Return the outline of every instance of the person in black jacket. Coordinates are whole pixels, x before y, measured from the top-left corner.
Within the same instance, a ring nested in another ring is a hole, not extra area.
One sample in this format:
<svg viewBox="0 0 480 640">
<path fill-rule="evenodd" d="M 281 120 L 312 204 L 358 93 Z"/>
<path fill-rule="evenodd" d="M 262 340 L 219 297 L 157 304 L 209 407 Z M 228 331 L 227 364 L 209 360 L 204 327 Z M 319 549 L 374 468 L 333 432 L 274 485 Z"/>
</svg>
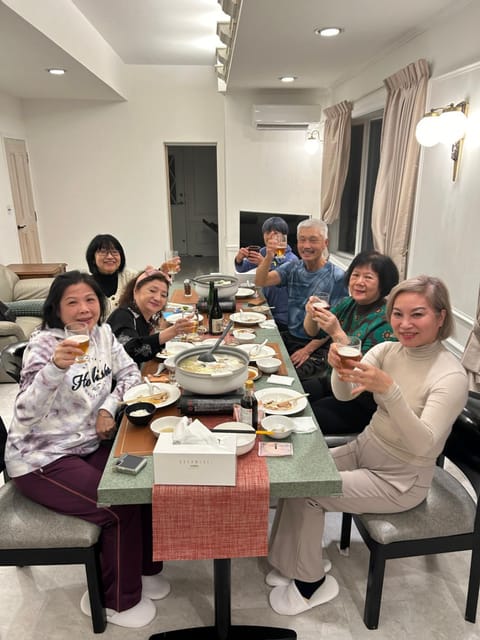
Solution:
<svg viewBox="0 0 480 640">
<path fill-rule="evenodd" d="M 167 276 L 161 271 L 152 268 L 148 268 L 137 277 L 128 282 L 119 302 L 119 306 L 109 317 L 107 321 L 110 325 L 114 334 L 134 361 L 139 363 L 151 360 L 164 344 L 180 334 L 189 333 L 193 326 L 191 317 L 180 318 L 175 324 L 159 330 L 159 323 L 162 317 L 162 311 L 167 303 L 170 283 Z"/>
</svg>

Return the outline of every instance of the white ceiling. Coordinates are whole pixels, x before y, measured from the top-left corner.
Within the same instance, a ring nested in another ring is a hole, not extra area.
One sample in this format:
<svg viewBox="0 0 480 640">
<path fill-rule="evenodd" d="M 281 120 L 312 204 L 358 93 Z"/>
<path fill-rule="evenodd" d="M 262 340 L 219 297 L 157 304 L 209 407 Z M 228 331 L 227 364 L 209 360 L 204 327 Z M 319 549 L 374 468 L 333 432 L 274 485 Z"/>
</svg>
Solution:
<svg viewBox="0 0 480 640">
<path fill-rule="evenodd" d="M 278 76 L 290 74 L 298 77 L 297 82 L 290 86 L 293 90 L 306 88 L 327 89 L 354 75 L 371 63 L 428 28 L 436 20 L 474 0 L 329 0 L 243 0 L 239 19 L 227 90 L 242 88 L 286 88 L 278 81 Z M 59 0 L 64 3 L 73 3 L 126 64 L 189 65 L 213 65 L 215 61 L 215 48 L 219 43 L 215 35 L 217 21 L 222 14 L 216 0 Z M 0 90 L 18 97 L 105 99 L 118 98 L 118 94 L 86 67 L 9 8 L 0 0 Z M 332 25 L 343 27 L 345 32 L 336 39 L 323 39 L 313 34 L 315 27 Z M 69 73 L 61 79 L 45 74 L 45 67 L 65 66 Z"/>
</svg>

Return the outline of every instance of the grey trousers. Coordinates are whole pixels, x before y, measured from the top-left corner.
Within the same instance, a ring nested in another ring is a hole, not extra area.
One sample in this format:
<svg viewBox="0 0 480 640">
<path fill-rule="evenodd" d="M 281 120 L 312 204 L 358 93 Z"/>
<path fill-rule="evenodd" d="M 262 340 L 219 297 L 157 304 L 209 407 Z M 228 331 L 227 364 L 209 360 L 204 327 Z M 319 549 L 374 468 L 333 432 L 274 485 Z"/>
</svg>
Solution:
<svg viewBox="0 0 480 640">
<path fill-rule="evenodd" d="M 354 440 L 345 445 L 332 449 L 332 455 L 342 479 L 342 495 L 330 497 L 293 498 L 281 499 L 278 504 L 270 540 L 269 563 L 284 576 L 310 582 L 323 578 L 322 544 L 325 511 L 357 513 L 392 513 L 404 511 L 416 506 L 426 497 L 433 475 L 434 467 L 420 467 L 401 462 L 384 451 L 375 441 L 367 429 Z"/>
</svg>

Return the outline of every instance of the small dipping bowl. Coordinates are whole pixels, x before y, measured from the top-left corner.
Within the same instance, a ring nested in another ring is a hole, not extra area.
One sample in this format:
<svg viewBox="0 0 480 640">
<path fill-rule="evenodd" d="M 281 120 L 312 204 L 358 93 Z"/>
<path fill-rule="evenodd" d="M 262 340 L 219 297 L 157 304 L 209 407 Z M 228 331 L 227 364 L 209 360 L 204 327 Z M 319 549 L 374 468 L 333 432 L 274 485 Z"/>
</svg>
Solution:
<svg viewBox="0 0 480 640">
<path fill-rule="evenodd" d="M 155 405 L 153 403 L 143 402 L 137 402 L 127 406 L 125 412 L 129 421 L 136 426 L 144 426 L 148 425 L 156 409 Z"/>
<path fill-rule="evenodd" d="M 167 357 L 164 361 L 165 368 L 170 372 L 174 372 L 175 370 L 175 360 L 174 356 Z"/>
<path fill-rule="evenodd" d="M 262 428 L 273 433 L 267 437 L 275 439 L 283 439 L 289 436 L 294 431 L 294 424 L 293 420 L 286 416 L 278 415 L 268 415 L 262 419 Z"/>
<path fill-rule="evenodd" d="M 256 365 L 263 373 L 273 373 L 277 372 L 281 365 L 281 360 L 277 358 L 273 357 L 267 358 L 261 358 L 257 360 Z"/>
<path fill-rule="evenodd" d="M 252 332 L 244 330 L 238 329 L 236 329 L 232 331 L 234 338 L 240 343 L 250 343 L 254 341 L 256 337 L 256 334 Z"/>
<path fill-rule="evenodd" d="M 181 418 L 177 416 L 165 416 L 155 420 L 151 423 L 150 428 L 152 432 L 157 438 L 162 433 L 173 433 L 175 427 Z"/>
</svg>

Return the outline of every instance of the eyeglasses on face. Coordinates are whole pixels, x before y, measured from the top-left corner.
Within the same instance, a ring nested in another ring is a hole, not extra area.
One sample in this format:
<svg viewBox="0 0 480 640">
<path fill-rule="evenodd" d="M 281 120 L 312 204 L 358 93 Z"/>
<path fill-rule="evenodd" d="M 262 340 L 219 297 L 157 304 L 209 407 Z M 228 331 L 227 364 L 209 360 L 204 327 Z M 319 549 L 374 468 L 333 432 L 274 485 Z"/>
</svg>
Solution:
<svg viewBox="0 0 480 640">
<path fill-rule="evenodd" d="M 112 249 L 100 249 L 95 252 L 101 256 L 105 257 L 109 254 L 113 257 L 117 257 L 121 254 L 118 250 Z"/>
</svg>

